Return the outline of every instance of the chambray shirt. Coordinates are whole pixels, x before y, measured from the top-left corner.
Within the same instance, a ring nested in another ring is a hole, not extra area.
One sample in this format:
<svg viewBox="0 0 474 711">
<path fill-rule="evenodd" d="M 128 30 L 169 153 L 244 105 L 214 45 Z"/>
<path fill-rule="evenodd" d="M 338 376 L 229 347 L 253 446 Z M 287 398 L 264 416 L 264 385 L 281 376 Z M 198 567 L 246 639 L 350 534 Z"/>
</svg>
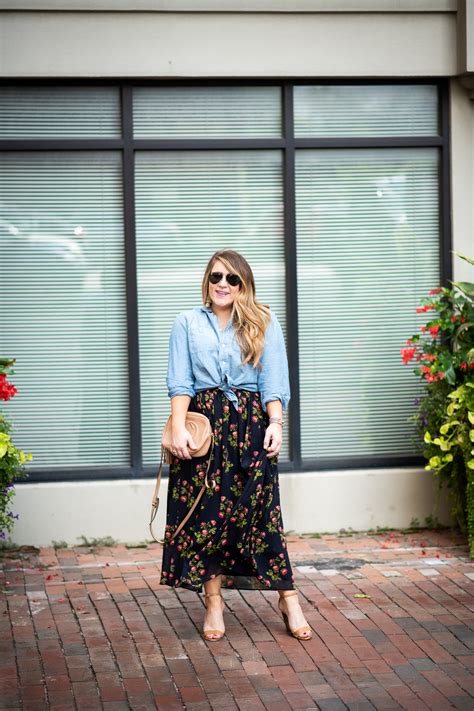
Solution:
<svg viewBox="0 0 474 711">
<path fill-rule="evenodd" d="M 210 307 L 203 306 L 178 313 L 172 326 L 169 342 L 169 356 L 167 378 L 168 393 L 170 398 L 184 394 L 193 397 L 197 391 L 215 387 L 220 388 L 231 402 L 237 407 L 238 399 L 231 387 L 260 392 L 261 400 L 265 410 L 267 401 L 280 399 L 283 409 L 287 408 L 290 396 L 287 355 L 281 326 L 275 314 L 271 311 L 271 320 L 266 329 L 264 348 L 261 359 L 262 369 L 256 368 L 249 364 L 242 364 L 240 347 L 235 336 L 235 329 L 230 319 L 222 332 L 217 316 Z"/>
</svg>

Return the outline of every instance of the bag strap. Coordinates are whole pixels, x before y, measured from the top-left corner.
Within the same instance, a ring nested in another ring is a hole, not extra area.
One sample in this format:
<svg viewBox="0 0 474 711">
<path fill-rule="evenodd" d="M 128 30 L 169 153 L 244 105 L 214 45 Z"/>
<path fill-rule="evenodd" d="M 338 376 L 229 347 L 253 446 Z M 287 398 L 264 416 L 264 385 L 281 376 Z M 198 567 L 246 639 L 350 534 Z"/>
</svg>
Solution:
<svg viewBox="0 0 474 711">
<path fill-rule="evenodd" d="M 202 497 L 206 489 L 207 488 L 215 488 L 215 483 L 212 479 L 210 486 L 208 479 L 208 476 L 213 458 L 214 450 L 214 443 L 212 439 L 212 446 L 207 465 L 204 483 L 197 495 L 195 501 L 185 517 L 180 523 L 171 537 L 168 542 L 171 542 L 177 535 L 189 519 Z M 159 492 L 165 449 L 162 445 L 161 450 L 161 456 L 158 474 L 152 501 L 152 507 L 149 528 L 153 539 L 159 543 L 165 542 L 156 538 L 153 529 L 153 523 L 158 511 L 159 505 Z"/>
</svg>

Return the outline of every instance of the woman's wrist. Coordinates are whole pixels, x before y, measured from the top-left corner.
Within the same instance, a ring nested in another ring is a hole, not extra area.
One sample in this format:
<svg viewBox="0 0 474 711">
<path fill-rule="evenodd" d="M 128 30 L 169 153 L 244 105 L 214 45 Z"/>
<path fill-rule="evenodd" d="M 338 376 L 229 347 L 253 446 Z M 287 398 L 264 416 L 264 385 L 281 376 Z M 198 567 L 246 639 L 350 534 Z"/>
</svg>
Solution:
<svg viewBox="0 0 474 711">
<path fill-rule="evenodd" d="M 172 416 L 171 423 L 171 427 L 173 431 L 178 431 L 185 427 L 185 417 L 181 417 L 180 415 L 175 416 L 177 417 Z"/>
<path fill-rule="evenodd" d="M 273 424 L 275 423 L 280 425 L 283 426 L 284 422 L 283 417 L 273 416 L 269 418 L 269 424 Z"/>
</svg>

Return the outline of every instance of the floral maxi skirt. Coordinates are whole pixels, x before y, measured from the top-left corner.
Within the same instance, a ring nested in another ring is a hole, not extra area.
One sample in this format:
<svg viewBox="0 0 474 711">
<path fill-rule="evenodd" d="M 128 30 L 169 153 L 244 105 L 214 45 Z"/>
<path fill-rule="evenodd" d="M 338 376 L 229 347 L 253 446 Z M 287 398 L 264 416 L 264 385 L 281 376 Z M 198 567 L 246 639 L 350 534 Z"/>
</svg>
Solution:
<svg viewBox="0 0 474 711">
<path fill-rule="evenodd" d="M 222 587 L 289 590 L 294 588 L 294 580 L 287 551 L 280 504 L 277 457 L 269 458 L 263 445 L 268 416 L 263 409 L 259 393 L 233 388 L 239 401 L 237 410 L 220 389 L 213 388 L 197 392 L 191 401 L 189 411 L 202 412 L 209 418 L 214 434 L 214 453 L 208 478 L 215 483 L 214 488 L 207 488 L 191 517 L 173 540 L 169 540 L 195 500 L 204 482 L 208 458 L 203 457 L 186 460 L 174 458 L 171 464 L 167 500 L 167 510 L 163 549 L 161 584 L 190 589 L 201 593 L 203 583 L 222 573 Z"/>
</svg>

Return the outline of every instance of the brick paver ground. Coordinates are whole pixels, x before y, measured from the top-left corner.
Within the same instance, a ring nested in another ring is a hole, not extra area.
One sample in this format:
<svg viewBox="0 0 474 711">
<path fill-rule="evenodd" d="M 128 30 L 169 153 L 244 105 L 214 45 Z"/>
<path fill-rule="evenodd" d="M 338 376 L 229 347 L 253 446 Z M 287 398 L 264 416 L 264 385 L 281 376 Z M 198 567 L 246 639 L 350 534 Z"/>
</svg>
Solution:
<svg viewBox="0 0 474 711">
<path fill-rule="evenodd" d="M 182 589 L 174 590 L 159 585 L 160 544 L 153 544 L 143 548 L 126 547 L 25 550 L 9 551 L 2 559 L 0 705 L 1 709 L 113 709 L 219 710 L 276 711 L 296 709 L 332 711 L 358 711 L 404 709 L 411 711 L 455 709 L 474 711 L 474 569 L 463 538 L 450 531 L 411 533 L 326 535 L 319 538 L 288 536 L 289 549 L 305 613 L 315 633 L 311 642 L 300 642 L 288 635 L 278 612 L 276 592 L 224 590 L 227 635 L 221 642 L 205 642 L 200 634 L 204 610 L 202 596 Z"/>
</svg>

